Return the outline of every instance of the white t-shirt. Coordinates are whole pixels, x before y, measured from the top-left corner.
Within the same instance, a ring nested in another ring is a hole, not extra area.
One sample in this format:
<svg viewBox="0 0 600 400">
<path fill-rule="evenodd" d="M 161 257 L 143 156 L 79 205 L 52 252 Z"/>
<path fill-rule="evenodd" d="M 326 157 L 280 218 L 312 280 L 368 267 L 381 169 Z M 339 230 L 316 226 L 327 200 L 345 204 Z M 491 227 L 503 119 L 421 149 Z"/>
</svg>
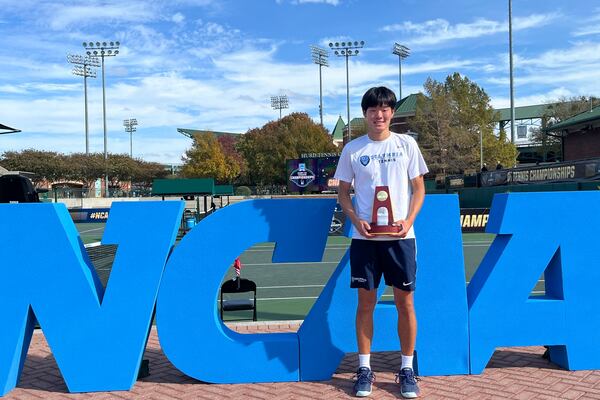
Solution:
<svg viewBox="0 0 600 400">
<path fill-rule="evenodd" d="M 387 139 L 380 141 L 374 141 L 365 135 L 351 141 L 344 147 L 338 163 L 335 178 L 350 183 L 354 182 L 355 198 L 355 210 L 360 219 L 372 222 L 372 209 L 376 186 L 389 186 L 394 221 L 406 219 L 408 216 L 412 190 L 411 180 L 427 173 L 428 169 L 416 141 L 410 135 L 392 133 Z M 351 237 L 359 239 L 367 239 L 354 229 Z M 374 240 L 396 240 L 398 239 L 387 236 L 376 236 Z M 412 226 L 405 238 L 415 238 Z"/>
</svg>

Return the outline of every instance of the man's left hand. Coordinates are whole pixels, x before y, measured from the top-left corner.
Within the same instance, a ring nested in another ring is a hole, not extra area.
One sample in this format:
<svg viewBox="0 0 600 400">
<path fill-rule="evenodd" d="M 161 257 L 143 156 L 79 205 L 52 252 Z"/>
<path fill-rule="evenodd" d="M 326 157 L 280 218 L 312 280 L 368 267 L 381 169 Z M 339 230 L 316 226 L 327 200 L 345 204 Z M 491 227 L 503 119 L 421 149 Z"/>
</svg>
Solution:
<svg viewBox="0 0 600 400">
<path fill-rule="evenodd" d="M 391 236 L 397 236 L 401 238 L 405 238 L 409 231 L 412 225 L 411 221 L 405 220 L 399 220 L 393 223 L 393 225 L 398 226 L 402 229 L 397 233 L 391 234 Z"/>
</svg>

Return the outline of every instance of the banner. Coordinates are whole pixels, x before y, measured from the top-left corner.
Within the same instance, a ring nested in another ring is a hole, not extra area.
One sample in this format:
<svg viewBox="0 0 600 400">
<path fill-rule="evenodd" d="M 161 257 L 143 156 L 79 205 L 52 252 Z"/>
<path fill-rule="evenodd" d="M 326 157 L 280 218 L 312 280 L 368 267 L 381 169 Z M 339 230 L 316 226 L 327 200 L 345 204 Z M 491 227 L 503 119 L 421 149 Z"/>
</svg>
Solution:
<svg viewBox="0 0 600 400">
<path fill-rule="evenodd" d="M 587 160 L 567 162 L 524 168 L 518 168 L 485 172 L 481 172 L 481 186 L 487 186 L 507 185 L 516 184 L 547 183 L 571 181 L 574 180 L 600 180 L 600 159 L 591 159 Z"/>
<path fill-rule="evenodd" d="M 461 228 L 463 233 L 470 233 L 479 232 L 484 233 L 489 217 L 490 208 L 460 208 L 460 218 Z"/>
<path fill-rule="evenodd" d="M 110 208 L 89 208 L 87 209 L 73 209 L 69 210 L 69 213 L 74 222 L 79 223 L 94 223 L 101 222 L 105 223 L 108 219 Z"/>
<path fill-rule="evenodd" d="M 337 191 L 338 181 L 333 178 L 339 158 L 338 156 L 331 156 L 327 157 L 310 157 L 298 159 L 287 160 L 288 193 L 315 193 L 330 192 Z"/>
</svg>

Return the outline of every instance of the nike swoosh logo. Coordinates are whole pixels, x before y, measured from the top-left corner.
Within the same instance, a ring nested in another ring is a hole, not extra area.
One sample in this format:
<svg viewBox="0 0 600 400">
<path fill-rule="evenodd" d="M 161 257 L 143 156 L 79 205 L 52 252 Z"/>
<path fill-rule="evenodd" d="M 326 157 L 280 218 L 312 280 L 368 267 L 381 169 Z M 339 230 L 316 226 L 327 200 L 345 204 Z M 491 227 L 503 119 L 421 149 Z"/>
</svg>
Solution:
<svg viewBox="0 0 600 400">
<path fill-rule="evenodd" d="M 403 284 L 402 282 L 403 286 L 408 286 L 412 284 L 413 282 L 412 280 L 411 282 L 405 283 L 403 281 Z"/>
</svg>

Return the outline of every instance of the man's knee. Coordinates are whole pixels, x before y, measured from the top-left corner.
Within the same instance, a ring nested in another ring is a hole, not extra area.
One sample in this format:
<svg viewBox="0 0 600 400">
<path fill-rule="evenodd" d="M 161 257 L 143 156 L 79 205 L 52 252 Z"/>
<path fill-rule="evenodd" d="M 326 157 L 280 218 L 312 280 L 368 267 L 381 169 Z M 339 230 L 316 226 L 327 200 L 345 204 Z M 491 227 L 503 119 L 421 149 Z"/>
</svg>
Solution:
<svg viewBox="0 0 600 400">
<path fill-rule="evenodd" d="M 395 289 L 394 297 L 396 306 L 399 312 L 401 312 L 405 314 L 414 313 L 414 299 L 413 292 L 405 292 L 401 290 Z"/>
<path fill-rule="evenodd" d="M 362 314 L 363 313 L 371 313 L 374 311 L 377 301 L 377 295 L 376 290 L 369 291 L 364 289 L 359 289 L 358 298 L 358 303 L 357 312 Z"/>
</svg>

